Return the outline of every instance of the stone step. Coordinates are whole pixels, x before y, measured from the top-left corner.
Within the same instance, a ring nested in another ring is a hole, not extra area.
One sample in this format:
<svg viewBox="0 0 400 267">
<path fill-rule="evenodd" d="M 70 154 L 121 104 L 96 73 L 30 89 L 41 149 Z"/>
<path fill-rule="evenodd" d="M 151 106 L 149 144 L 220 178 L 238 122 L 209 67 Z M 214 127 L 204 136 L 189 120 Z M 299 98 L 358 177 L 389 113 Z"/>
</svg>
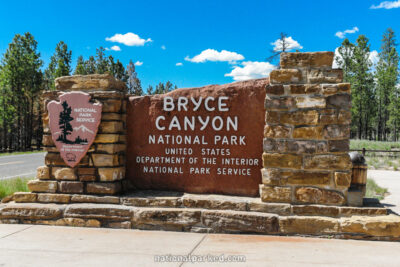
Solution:
<svg viewBox="0 0 400 267">
<path fill-rule="evenodd" d="M 266 213 L 271 213 L 283 216 L 291 215 L 312 216 L 343 217 L 358 215 L 380 216 L 389 214 L 389 209 L 382 207 L 358 207 L 338 206 L 316 205 L 295 205 L 284 203 L 274 203 L 262 202 L 259 198 L 219 195 L 211 195 L 191 194 L 175 192 L 155 191 L 139 191 L 121 196 L 101 196 L 74 194 L 31 193 L 23 192 L 16 193 L 7 201 L 13 201 L 17 203 L 61 203 L 65 204 L 72 203 L 90 203 L 119 204 L 124 206 L 143 207 L 149 207 L 188 208 L 222 210 L 247 211 Z"/>
<path fill-rule="evenodd" d="M 225 233 L 250 233 L 280 235 L 299 235 L 328 236 L 338 238 L 346 238 L 376 240 L 400 240 L 400 216 L 393 215 L 337 217 L 317 216 L 279 215 L 274 213 L 247 211 L 222 210 L 198 208 L 174 207 L 141 207 L 112 204 L 88 203 L 55 204 L 51 203 L 20 203 L 10 202 L 0 204 L 0 223 L 11 223 L 34 224 L 94 227 L 129 228 L 147 230 L 158 230 Z"/>
</svg>

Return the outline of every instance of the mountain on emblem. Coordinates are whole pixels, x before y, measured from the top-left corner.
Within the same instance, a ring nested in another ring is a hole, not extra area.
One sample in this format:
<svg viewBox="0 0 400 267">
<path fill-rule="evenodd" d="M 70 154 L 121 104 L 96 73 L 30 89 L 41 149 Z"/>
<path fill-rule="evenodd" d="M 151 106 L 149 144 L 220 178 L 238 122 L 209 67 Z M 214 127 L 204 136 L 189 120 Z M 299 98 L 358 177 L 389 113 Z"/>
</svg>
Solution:
<svg viewBox="0 0 400 267">
<path fill-rule="evenodd" d="M 80 131 L 84 133 L 85 132 L 89 132 L 93 134 L 93 131 L 92 131 L 86 127 L 82 124 L 83 125 L 78 126 L 80 127 L 75 127 L 73 128 L 75 132 L 76 131 Z"/>
<path fill-rule="evenodd" d="M 51 129 L 52 138 L 66 164 L 72 167 L 76 166 L 86 153 L 93 142 L 97 133 L 101 118 L 101 113 L 102 105 L 99 103 L 89 103 L 90 95 L 82 92 L 71 92 L 69 93 L 65 93 L 60 96 L 60 102 L 52 101 L 48 104 L 50 131 Z"/>
</svg>

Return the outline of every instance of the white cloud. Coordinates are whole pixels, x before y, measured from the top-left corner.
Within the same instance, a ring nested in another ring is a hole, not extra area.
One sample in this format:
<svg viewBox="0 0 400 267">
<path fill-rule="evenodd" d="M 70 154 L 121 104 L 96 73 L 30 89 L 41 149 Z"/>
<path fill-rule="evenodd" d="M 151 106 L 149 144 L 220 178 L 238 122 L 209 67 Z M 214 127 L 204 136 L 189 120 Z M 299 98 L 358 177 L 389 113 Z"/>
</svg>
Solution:
<svg viewBox="0 0 400 267">
<path fill-rule="evenodd" d="M 374 51 L 371 51 L 369 55 L 369 59 L 373 65 L 374 66 L 378 63 L 379 59 L 379 54 L 376 50 L 372 50 Z"/>
<path fill-rule="evenodd" d="M 109 48 L 105 48 L 105 50 L 110 51 L 108 50 L 117 51 L 121 51 L 121 48 L 119 46 L 115 45 L 116 46 L 113 46 Z"/>
<path fill-rule="evenodd" d="M 104 40 L 114 42 L 121 43 L 128 46 L 142 46 L 146 43 L 148 42 L 152 42 L 152 40 L 151 38 L 145 39 L 140 38 L 139 35 L 135 34 L 131 32 L 129 32 L 125 34 L 115 34 L 115 35 L 111 37 L 108 37 Z"/>
<path fill-rule="evenodd" d="M 351 34 L 355 33 L 359 31 L 359 28 L 357 27 L 353 27 L 352 29 L 348 29 L 342 32 L 340 31 L 336 32 L 335 36 L 336 36 L 341 39 L 344 39 L 346 34 Z"/>
<path fill-rule="evenodd" d="M 193 58 L 189 58 L 189 56 L 185 57 L 185 60 L 188 61 L 196 63 L 202 63 L 208 61 L 217 61 L 228 62 L 232 64 L 233 64 L 237 61 L 245 59 L 244 58 L 244 56 L 235 52 L 231 52 L 226 50 L 223 50 L 219 52 L 217 50 L 211 49 L 207 49 L 203 51 L 198 55 L 194 56 Z"/>
<path fill-rule="evenodd" d="M 180 66 L 184 65 L 180 62 L 176 63 L 176 66 Z"/>
<path fill-rule="evenodd" d="M 290 36 L 288 37 L 284 37 L 284 39 L 286 46 L 286 51 L 289 51 L 295 49 L 302 49 L 303 47 L 295 40 Z M 271 43 L 271 44 L 273 47 L 273 51 L 275 52 L 282 51 L 283 47 L 283 43 L 281 39 L 277 39 L 277 40 Z"/>
<path fill-rule="evenodd" d="M 139 61 L 137 61 L 133 64 L 136 66 L 142 66 L 143 64 L 143 62 Z"/>
<path fill-rule="evenodd" d="M 336 69 L 339 68 L 339 67 L 336 60 L 337 57 L 341 59 L 342 58 L 338 51 L 339 48 L 337 48 L 335 49 L 334 60 L 332 66 L 332 68 Z"/>
<path fill-rule="evenodd" d="M 386 1 L 382 2 L 378 5 L 373 5 L 369 8 L 372 9 L 386 9 L 399 8 L 400 6 L 400 0 L 396 1 Z"/>
<path fill-rule="evenodd" d="M 227 77 L 232 77 L 236 81 L 242 81 L 251 79 L 267 77 L 272 70 L 276 68 L 276 67 L 268 62 L 246 61 L 241 63 L 242 66 L 235 66 L 231 72 L 224 75 Z"/>
<path fill-rule="evenodd" d="M 166 50 L 166 46 L 164 45 L 162 45 L 161 48 L 162 50 Z"/>
</svg>

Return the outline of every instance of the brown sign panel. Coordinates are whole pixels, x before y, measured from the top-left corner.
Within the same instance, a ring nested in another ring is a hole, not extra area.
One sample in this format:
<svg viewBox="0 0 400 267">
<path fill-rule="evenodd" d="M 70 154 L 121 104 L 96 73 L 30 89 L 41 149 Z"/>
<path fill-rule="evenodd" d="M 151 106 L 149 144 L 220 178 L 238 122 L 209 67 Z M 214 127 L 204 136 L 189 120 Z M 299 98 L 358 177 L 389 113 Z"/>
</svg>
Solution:
<svg viewBox="0 0 400 267">
<path fill-rule="evenodd" d="M 253 196 L 258 195 L 258 188 L 261 181 L 261 172 L 262 164 L 261 160 L 264 120 L 265 115 L 264 106 L 266 79 L 255 80 L 224 85 L 175 90 L 167 94 L 141 97 L 130 97 L 127 112 L 127 135 L 128 139 L 127 158 L 127 176 L 138 189 L 172 190 L 196 193 L 211 193 Z"/>
<path fill-rule="evenodd" d="M 52 138 L 65 163 L 69 166 L 72 167 L 76 166 L 84 156 L 95 139 L 99 124 L 100 124 L 102 107 L 101 103 L 89 103 L 90 95 L 82 92 L 71 92 L 63 94 L 59 97 L 60 101 L 51 101 L 47 106 L 49 114 L 49 122 Z"/>
</svg>

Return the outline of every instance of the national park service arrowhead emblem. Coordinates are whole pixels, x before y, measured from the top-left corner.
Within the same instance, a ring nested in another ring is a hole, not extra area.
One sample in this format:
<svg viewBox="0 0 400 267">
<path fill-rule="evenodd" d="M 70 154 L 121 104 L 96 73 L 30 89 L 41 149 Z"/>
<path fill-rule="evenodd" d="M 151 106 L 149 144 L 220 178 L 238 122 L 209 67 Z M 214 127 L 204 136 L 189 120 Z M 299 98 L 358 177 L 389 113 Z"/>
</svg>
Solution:
<svg viewBox="0 0 400 267">
<path fill-rule="evenodd" d="M 76 166 L 85 155 L 93 142 L 96 136 L 101 119 L 101 113 L 102 107 L 101 103 L 93 103 L 89 102 L 90 98 L 91 98 L 89 94 L 81 92 L 71 92 L 62 94 L 59 98 L 60 102 L 54 101 L 49 102 L 47 106 L 49 114 L 49 122 L 52 138 L 65 163 L 69 166 L 72 167 Z"/>
</svg>

